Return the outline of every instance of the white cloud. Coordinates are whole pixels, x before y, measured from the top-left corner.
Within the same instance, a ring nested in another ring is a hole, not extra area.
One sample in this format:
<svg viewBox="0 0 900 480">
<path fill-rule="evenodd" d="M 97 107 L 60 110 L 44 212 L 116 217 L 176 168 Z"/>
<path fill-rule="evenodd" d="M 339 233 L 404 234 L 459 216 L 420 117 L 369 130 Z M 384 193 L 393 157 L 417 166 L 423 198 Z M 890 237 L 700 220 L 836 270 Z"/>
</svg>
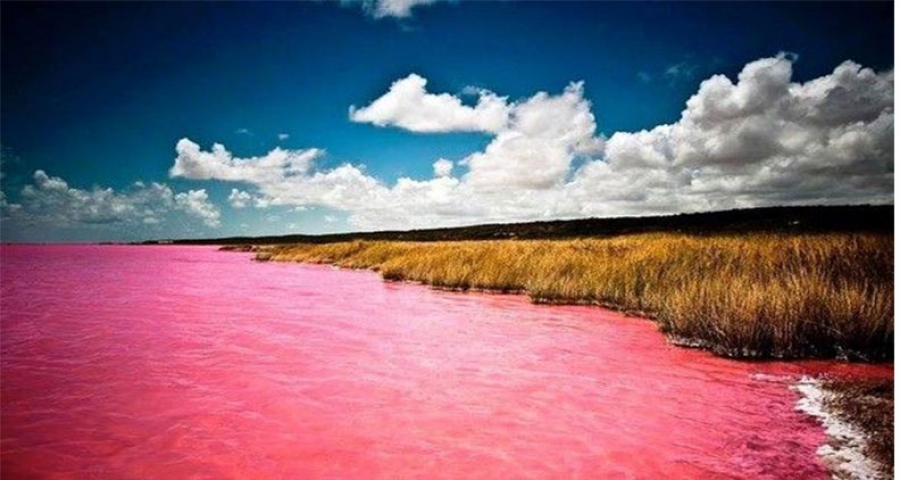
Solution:
<svg viewBox="0 0 900 480">
<path fill-rule="evenodd" d="M 207 226 L 214 227 L 219 227 L 220 213 L 216 207 L 209 201 L 207 193 L 204 188 L 200 190 L 193 190 L 176 194 L 174 198 L 175 200 L 175 208 L 183 211 L 195 217 L 202 219 Z"/>
<path fill-rule="evenodd" d="M 241 209 L 247 207 L 251 202 L 253 196 L 247 192 L 232 188 L 228 200 L 233 208 Z"/>
<path fill-rule="evenodd" d="M 185 138 L 179 141 L 176 146 L 177 157 L 174 164 L 169 171 L 170 176 L 202 180 L 219 180 L 255 183 L 262 183 L 280 179 L 287 176 L 302 174 L 308 170 L 313 160 L 325 153 L 320 149 L 295 150 L 273 149 L 266 156 L 243 159 L 234 157 L 220 144 L 216 143 L 209 152 L 201 151 L 199 145 Z"/>
<path fill-rule="evenodd" d="M 228 201 L 231 206 L 236 209 L 242 209 L 251 206 L 259 209 L 263 208 L 267 208 L 272 205 L 273 200 L 270 198 L 251 193 L 246 191 L 232 188 L 228 198 Z"/>
<path fill-rule="evenodd" d="M 791 82 L 793 59 L 785 54 L 752 62 L 744 67 L 735 83 L 720 74 L 701 82 L 699 91 L 688 100 L 679 122 L 636 133 L 616 133 L 607 141 L 606 160 L 613 173 L 623 174 L 636 170 L 663 171 L 674 184 L 659 192 L 681 209 L 815 202 L 820 203 L 883 202 L 892 200 L 893 158 L 893 72 L 877 73 L 852 62 L 844 62 L 830 74 L 802 84 Z"/>
<path fill-rule="evenodd" d="M 279 133 L 277 136 L 277 137 L 279 141 L 283 141 L 289 139 L 290 137 L 290 135 L 286 133 Z"/>
<path fill-rule="evenodd" d="M 505 127 L 508 121 L 509 109 L 505 97 L 500 97 L 487 90 L 478 91 L 478 101 L 474 107 L 465 106 L 460 98 L 446 93 L 438 94 L 429 93 L 426 89 L 427 80 L 416 74 L 411 74 L 392 83 L 388 92 L 365 107 L 359 108 L 351 106 L 349 110 L 349 117 L 353 122 L 370 123 L 379 126 L 394 126 L 417 132 L 443 132 L 466 131 L 498 132 Z"/>
<path fill-rule="evenodd" d="M 441 158 L 434 162 L 433 167 L 435 177 L 447 177 L 451 175 L 453 168 L 453 162 L 449 160 Z"/>
<path fill-rule="evenodd" d="M 18 203 L 2 205 L 2 218 L 28 225 L 48 225 L 59 227 L 89 224 L 138 224 L 153 225 L 163 223 L 173 211 L 180 211 L 202 220 L 209 226 L 218 226 L 219 212 L 208 200 L 205 189 L 176 194 L 166 185 L 154 182 L 147 185 L 142 182 L 136 182 L 128 188 L 120 191 L 109 188 L 96 187 L 91 190 L 85 190 L 72 187 L 62 178 L 47 175 L 42 169 L 33 173 L 33 183 L 23 187 Z"/>
<path fill-rule="evenodd" d="M 678 63 L 670 65 L 663 71 L 663 76 L 667 78 L 671 81 L 688 80 L 695 78 L 699 66 L 683 61 Z"/>
<path fill-rule="evenodd" d="M 524 101 L 513 104 L 511 110 L 511 120 L 497 135 L 484 151 L 470 155 L 463 161 L 470 168 L 465 180 L 484 189 L 546 189 L 558 186 L 564 181 L 576 156 L 598 154 L 602 146 L 602 139 L 595 136 L 596 124 L 588 101 L 584 98 L 583 83 L 577 82 L 569 85 L 561 95 L 551 95 L 541 92 Z"/>
<path fill-rule="evenodd" d="M 321 150 L 273 151 L 262 157 L 236 160 L 220 144 L 205 152 L 187 138 L 179 143 L 172 176 L 242 182 L 250 186 L 250 192 L 233 191 L 232 204 L 307 206 L 319 205 L 348 214 L 348 222 L 356 228 L 374 229 L 449 226 L 469 223 L 579 217 L 637 215 L 784 204 L 890 202 L 893 198 L 893 71 L 878 73 L 847 61 L 826 76 L 803 83 L 791 82 L 793 57 L 780 55 L 748 63 L 735 81 L 719 74 L 702 82 L 676 122 L 640 132 L 618 132 L 605 141 L 597 132 L 596 121 L 581 82 L 574 82 L 557 94 L 541 92 L 515 102 L 481 91 L 480 103 L 488 94 L 499 103 L 496 111 L 465 106 L 457 96 L 426 93 L 425 80 L 413 75 L 394 83 L 387 93 L 364 109 L 350 111 L 360 120 L 424 133 L 476 129 L 494 134 L 486 148 L 457 162 L 460 172 L 454 172 L 454 163 L 442 158 L 433 162 L 434 177 L 422 180 L 403 177 L 389 185 L 367 174 L 362 166 L 346 164 L 330 170 L 316 168 L 313 162 Z"/>
<path fill-rule="evenodd" d="M 439 0 L 362 0 L 363 9 L 370 15 L 376 18 L 390 17 L 399 18 L 405 18 L 410 17 L 414 7 L 421 5 L 426 5 L 434 3 Z"/>
<path fill-rule="evenodd" d="M 402 177 L 392 187 L 366 174 L 361 166 L 346 164 L 331 170 L 318 170 L 311 164 L 289 176 L 281 170 L 274 170 L 281 175 L 234 175 L 230 166 L 237 165 L 248 171 L 256 171 L 259 164 L 273 155 L 250 159 L 236 159 L 223 146 L 216 144 L 211 151 L 205 151 L 186 138 L 176 146 L 177 156 L 171 175 L 198 179 L 213 178 L 243 182 L 257 186 L 257 197 L 270 205 L 320 205 L 350 213 L 349 222 L 360 227 L 378 228 L 449 223 L 536 215 L 533 207 L 519 208 L 522 201 L 532 202 L 551 194 L 535 195 L 528 191 L 550 190 L 562 184 L 576 157 L 599 154 L 603 139 L 595 136 L 596 125 L 588 102 L 584 99 L 582 83 L 572 83 L 561 94 L 553 95 L 543 92 L 509 106 L 508 119 L 484 152 L 473 154 L 461 161 L 469 170 L 459 177 L 453 177 L 453 163 L 443 158 L 435 162 L 435 178 L 423 181 Z M 250 200 L 239 192 L 233 192 L 232 204 L 247 205 Z M 543 217 L 552 214 L 553 210 L 544 206 L 538 215 Z"/>
</svg>

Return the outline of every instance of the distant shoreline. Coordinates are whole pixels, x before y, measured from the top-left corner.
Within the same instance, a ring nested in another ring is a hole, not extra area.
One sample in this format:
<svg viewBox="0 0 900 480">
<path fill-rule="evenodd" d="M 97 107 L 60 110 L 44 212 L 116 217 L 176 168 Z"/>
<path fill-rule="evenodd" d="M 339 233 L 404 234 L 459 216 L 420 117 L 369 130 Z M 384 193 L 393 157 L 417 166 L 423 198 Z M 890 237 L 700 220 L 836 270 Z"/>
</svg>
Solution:
<svg viewBox="0 0 900 480">
<path fill-rule="evenodd" d="M 200 239 L 159 239 L 136 242 L 141 244 L 216 245 L 311 243 L 317 244 L 356 240 L 441 241 L 468 240 L 601 238 L 634 233 L 681 233 L 697 235 L 765 233 L 894 233 L 894 205 L 882 205 L 765 207 L 658 216 L 596 218 L 473 225 L 460 227 L 395 231 L 383 231 L 312 235 L 296 234 L 273 236 L 246 236 Z"/>
</svg>

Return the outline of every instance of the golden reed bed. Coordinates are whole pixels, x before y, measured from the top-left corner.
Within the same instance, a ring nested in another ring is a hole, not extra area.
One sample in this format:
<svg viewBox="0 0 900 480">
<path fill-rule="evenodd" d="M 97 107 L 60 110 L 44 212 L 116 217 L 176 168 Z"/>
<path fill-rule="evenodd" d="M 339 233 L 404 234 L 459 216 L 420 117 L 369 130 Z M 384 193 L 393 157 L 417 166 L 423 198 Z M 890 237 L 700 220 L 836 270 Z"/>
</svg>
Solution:
<svg viewBox="0 0 900 480">
<path fill-rule="evenodd" d="M 266 247 L 256 255 L 259 260 L 329 263 L 344 267 L 376 269 L 387 279 L 416 281 L 443 288 L 491 290 L 526 293 L 537 302 L 594 303 L 644 315 L 657 320 L 660 330 L 680 342 L 708 348 L 721 355 L 744 357 L 846 357 L 872 360 L 893 359 L 893 236 L 881 234 L 766 234 L 699 236 L 676 234 L 638 234 L 601 239 L 464 241 L 440 242 L 358 241 L 324 244 L 301 244 Z"/>
</svg>

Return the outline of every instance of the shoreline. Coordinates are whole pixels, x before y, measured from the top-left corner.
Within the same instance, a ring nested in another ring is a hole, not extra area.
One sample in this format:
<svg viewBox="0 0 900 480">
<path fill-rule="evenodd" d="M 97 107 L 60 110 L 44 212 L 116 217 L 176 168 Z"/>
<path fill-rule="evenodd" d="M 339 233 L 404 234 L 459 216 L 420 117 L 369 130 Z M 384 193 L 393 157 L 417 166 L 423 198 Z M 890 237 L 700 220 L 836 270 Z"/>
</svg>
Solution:
<svg viewBox="0 0 900 480">
<path fill-rule="evenodd" d="M 378 271 L 385 280 L 402 280 L 422 283 L 436 289 L 525 293 L 534 303 L 594 305 L 653 320 L 667 337 L 701 346 L 720 356 L 788 359 L 819 358 L 870 362 L 893 361 L 893 237 L 882 235 L 758 235 L 743 237 L 700 237 L 672 234 L 641 234 L 610 239 L 465 241 L 447 242 L 350 241 L 331 244 L 300 244 L 230 247 L 222 248 L 255 253 L 255 260 L 319 263 Z"/>
<path fill-rule="evenodd" d="M 855 379 L 822 377 L 814 379 L 803 378 L 790 388 L 800 395 L 796 408 L 820 422 L 829 440 L 817 451 L 835 478 L 845 479 L 866 478 L 893 478 L 893 434 L 885 438 L 884 431 L 893 432 L 893 415 L 872 418 L 866 413 L 873 397 L 859 393 L 870 383 L 870 379 Z M 801 361 L 807 359 L 829 359 L 841 361 L 869 363 L 875 365 L 893 364 L 892 352 L 887 358 L 870 358 L 863 352 L 852 352 L 848 355 L 837 348 L 835 356 L 803 355 L 782 355 L 749 350 L 726 349 L 702 339 L 685 336 L 663 329 L 657 316 L 646 311 L 594 300 L 536 296 L 526 288 L 492 288 L 481 286 L 462 286 L 430 281 L 426 278 L 410 278 L 385 269 L 384 261 L 373 264 L 352 262 L 352 254 L 345 258 L 293 258 L 286 254 L 292 246 L 245 246 L 241 247 L 223 247 L 223 249 L 254 253 L 254 260 L 265 262 L 272 261 L 331 265 L 338 268 L 373 271 L 379 273 L 384 281 L 401 281 L 419 284 L 438 290 L 463 292 L 472 291 L 494 294 L 526 294 L 535 303 L 553 305 L 589 305 L 614 310 L 636 318 L 654 322 L 670 344 L 680 347 L 706 350 L 717 356 L 739 361 Z M 891 395 L 887 398 L 876 398 L 887 412 L 893 412 L 893 379 L 881 382 L 890 387 Z M 377 242 L 353 242 L 353 250 L 358 253 L 363 244 Z M 292 248 L 323 248 L 296 245 Z"/>
<path fill-rule="evenodd" d="M 851 418 L 842 418 L 841 413 L 833 404 L 833 399 L 841 394 L 839 383 L 827 377 L 813 378 L 804 376 L 788 387 L 799 395 L 794 408 L 816 420 L 824 430 L 827 441 L 816 451 L 835 480 L 876 480 L 893 478 L 893 460 L 881 461 L 867 451 L 870 443 L 868 437 L 872 435 Z M 695 340 L 675 337 L 663 334 L 669 343 L 680 348 L 705 350 L 717 356 L 740 362 L 803 361 L 808 359 L 761 358 L 750 356 L 725 356 Z M 432 285 L 422 281 L 393 279 L 387 279 L 382 276 L 383 281 L 391 283 L 406 283 L 427 287 L 434 290 L 459 293 L 481 293 L 495 295 L 528 295 L 524 290 L 502 290 L 482 288 L 472 289 L 452 288 Z M 617 311 L 635 319 L 655 323 L 654 319 L 638 312 L 621 310 L 610 306 L 593 303 L 549 302 L 536 301 L 533 303 L 551 306 L 560 305 L 592 306 Z M 258 259 L 254 261 L 288 263 L 304 263 L 312 265 L 328 265 L 336 269 L 380 273 L 377 269 L 342 267 L 334 263 L 314 262 L 300 262 L 285 260 Z M 850 388 L 867 383 L 868 379 L 845 379 L 839 381 Z M 258 252 L 255 248 L 222 248 L 223 251 Z M 889 363 L 893 366 L 893 361 L 862 362 L 875 365 Z M 867 400 L 850 398 L 843 401 L 856 401 L 865 404 Z M 889 409 L 893 410 L 893 398 Z M 893 390 L 893 380 L 889 381 Z"/>
<path fill-rule="evenodd" d="M 891 405 L 887 407 L 886 400 L 875 395 L 859 395 L 860 386 L 865 386 L 868 382 L 864 380 L 847 380 L 837 381 L 819 378 L 802 377 L 791 388 L 800 395 L 795 408 L 817 420 L 825 431 L 828 441 L 816 451 L 836 479 L 847 480 L 885 479 L 893 477 L 893 442 L 891 430 L 889 444 L 884 444 L 888 439 L 878 437 L 879 433 L 884 438 L 884 432 L 874 432 L 865 428 L 848 413 L 847 409 L 876 408 L 880 414 L 893 413 L 893 399 L 891 394 L 890 401 Z M 893 390 L 892 381 L 889 389 Z M 848 391 L 856 394 L 847 395 Z"/>
<path fill-rule="evenodd" d="M 613 311 L 637 320 L 657 324 L 657 320 L 651 313 L 622 308 L 614 304 L 591 301 L 568 301 L 556 299 L 532 298 L 525 289 L 507 290 L 484 288 L 466 288 L 442 286 L 418 280 L 385 278 L 377 268 L 347 267 L 327 262 L 283 260 L 252 257 L 253 261 L 264 263 L 271 262 L 329 266 L 341 270 L 377 273 L 385 283 L 403 283 L 425 287 L 435 291 L 459 293 L 478 293 L 494 295 L 504 295 L 527 296 L 533 304 L 549 306 L 578 306 L 593 307 Z M 767 356 L 755 355 L 751 352 L 731 352 L 723 350 L 714 345 L 695 338 L 683 337 L 658 330 L 658 333 L 664 336 L 668 343 L 681 348 L 703 350 L 719 357 L 742 362 L 792 362 L 815 361 L 835 361 L 871 365 L 894 365 L 893 359 L 866 360 L 858 357 L 851 358 L 843 357 L 817 357 Z M 225 246 L 218 249 L 225 252 L 266 252 L 266 247 L 251 246 L 247 247 L 242 246 L 236 247 Z"/>
</svg>

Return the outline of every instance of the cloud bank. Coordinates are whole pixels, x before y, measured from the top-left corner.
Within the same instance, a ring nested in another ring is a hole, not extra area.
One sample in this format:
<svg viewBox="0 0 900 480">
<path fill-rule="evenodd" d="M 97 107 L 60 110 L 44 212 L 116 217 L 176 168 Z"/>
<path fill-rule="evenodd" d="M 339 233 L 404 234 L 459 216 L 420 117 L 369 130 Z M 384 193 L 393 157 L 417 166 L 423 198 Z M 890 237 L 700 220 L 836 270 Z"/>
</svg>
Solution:
<svg viewBox="0 0 900 480">
<path fill-rule="evenodd" d="M 111 188 L 96 187 L 90 190 L 84 190 L 72 187 L 60 177 L 50 176 L 41 169 L 33 173 L 32 183 L 23 187 L 18 203 L 7 203 L 5 199 L 0 206 L 0 214 L 4 220 L 28 226 L 68 227 L 81 224 L 94 225 L 116 224 L 123 225 L 156 225 L 171 220 L 172 214 L 182 213 L 189 220 L 198 220 L 209 227 L 217 227 L 220 223 L 220 210 L 210 202 L 205 189 L 175 193 L 166 184 L 136 182 L 125 190 L 117 191 Z"/>
<path fill-rule="evenodd" d="M 748 63 L 734 81 L 720 74 L 704 80 L 687 103 L 678 121 L 639 132 L 617 132 L 607 139 L 597 133 L 596 121 L 581 82 L 574 82 L 558 93 L 540 92 L 515 102 L 487 90 L 476 90 L 477 104 L 468 107 L 457 94 L 427 92 L 427 80 L 416 73 L 395 81 L 383 95 L 362 108 L 350 107 L 350 120 L 418 132 L 483 132 L 493 136 L 486 148 L 455 162 L 436 159 L 433 179 L 400 178 L 391 185 L 367 174 L 363 166 L 346 164 L 332 170 L 315 168 L 323 150 L 273 150 L 263 157 L 236 159 L 220 144 L 207 151 L 187 139 L 180 140 L 171 176 L 241 182 L 249 191 L 233 190 L 231 202 L 234 207 L 281 205 L 321 205 L 347 212 L 352 225 L 366 229 L 429 227 L 492 221 L 510 221 L 553 218 L 656 214 L 771 205 L 891 202 L 893 198 L 893 71 L 878 73 L 849 61 L 838 65 L 830 74 L 804 83 L 791 82 L 793 58 L 783 54 Z"/>
<path fill-rule="evenodd" d="M 177 142 L 169 177 L 229 184 L 228 201 L 232 209 L 289 207 L 297 212 L 318 205 L 346 218 L 352 228 L 364 230 L 439 227 L 478 223 L 603 216 L 648 215 L 773 205 L 883 203 L 893 202 L 893 71 L 877 72 L 847 60 L 826 75 L 803 83 L 792 81 L 794 56 L 780 55 L 749 62 L 734 80 L 718 74 L 704 80 L 686 103 L 678 121 L 645 130 L 601 135 L 582 82 L 572 82 L 559 92 L 540 92 L 515 100 L 484 89 L 468 89 L 460 95 L 427 91 L 427 79 L 413 73 L 392 83 L 384 94 L 362 107 L 349 107 L 349 120 L 416 133 L 480 132 L 492 138 L 484 148 L 459 159 L 421 159 L 433 166 L 431 178 L 401 177 L 389 183 L 368 173 L 364 165 L 347 163 L 328 169 L 317 164 L 327 153 L 320 148 L 294 149 L 275 148 L 260 157 L 236 157 L 221 143 L 205 148 L 185 137 Z M 26 225 L 153 225 L 177 222 L 218 227 L 223 217 L 205 189 L 174 192 L 167 184 L 138 182 L 120 191 L 108 188 L 79 189 L 38 169 L 15 201 L 0 193 L 0 213 L 4 220 Z M 476 95 L 475 104 L 463 102 L 463 95 Z"/>
</svg>

